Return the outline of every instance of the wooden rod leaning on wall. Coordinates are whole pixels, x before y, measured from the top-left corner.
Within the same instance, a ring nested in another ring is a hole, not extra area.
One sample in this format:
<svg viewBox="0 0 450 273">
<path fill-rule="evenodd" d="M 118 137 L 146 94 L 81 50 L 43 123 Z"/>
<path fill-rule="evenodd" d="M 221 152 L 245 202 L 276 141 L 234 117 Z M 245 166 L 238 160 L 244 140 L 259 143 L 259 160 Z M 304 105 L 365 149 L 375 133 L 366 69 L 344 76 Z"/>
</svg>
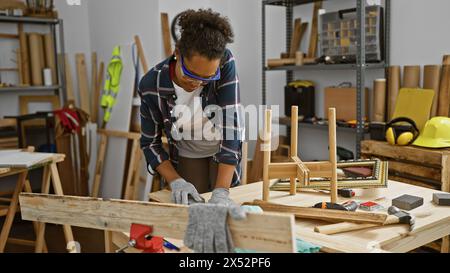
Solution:
<svg viewBox="0 0 450 273">
<path fill-rule="evenodd" d="M 437 113 L 439 94 L 439 88 L 441 72 L 441 66 L 439 65 L 425 65 L 424 68 L 424 77 L 423 88 L 426 89 L 430 89 L 435 91 L 435 93 L 433 101 L 431 113 L 430 117 L 434 117 L 438 114 Z"/>
<path fill-rule="evenodd" d="M 80 104 L 80 108 L 84 111 L 89 115 L 91 114 L 90 109 L 91 111 L 90 102 L 89 89 L 88 80 L 87 69 L 86 65 L 85 54 L 81 53 L 75 55 L 76 61 L 76 65 L 78 84 L 79 88 Z"/>
<path fill-rule="evenodd" d="M 170 30 L 170 25 L 168 15 L 167 13 L 161 13 L 161 20 L 162 34 L 162 38 L 164 47 L 164 51 L 167 58 L 173 54 L 171 43 Z"/>
<path fill-rule="evenodd" d="M 144 70 L 144 73 L 146 73 L 149 71 L 149 67 L 145 55 L 142 43 L 139 36 L 137 34 L 134 38 L 136 43 L 139 57 L 141 63 Z"/>
<path fill-rule="evenodd" d="M 18 24 L 19 42 L 19 46 L 21 57 L 21 64 L 22 80 L 22 84 L 27 85 L 31 85 L 30 65 L 29 48 L 26 34 L 23 30 L 23 24 Z"/>
<path fill-rule="evenodd" d="M 405 88 L 419 88 L 420 86 L 421 72 L 421 66 L 419 65 L 411 65 L 409 66 L 404 66 L 403 79 L 403 83 L 402 87 Z"/>
<path fill-rule="evenodd" d="M 386 79 L 376 79 L 374 82 L 373 93 L 374 91 L 373 110 L 373 114 L 372 121 L 377 122 L 385 122 L 386 120 Z"/>
<path fill-rule="evenodd" d="M 91 104 L 91 120 L 93 123 L 97 123 L 98 118 L 99 98 L 99 94 L 96 93 L 97 88 L 98 72 L 97 73 L 98 65 L 97 53 L 92 51 L 91 57 L 91 88 L 90 92 L 93 97 Z"/>
<path fill-rule="evenodd" d="M 330 108 L 328 113 L 329 133 L 329 149 L 330 159 L 332 170 L 332 176 L 330 182 L 330 195 L 332 203 L 337 203 L 338 198 L 338 194 L 337 192 L 338 188 L 337 183 L 337 157 L 336 134 L 336 108 Z"/>
<path fill-rule="evenodd" d="M 67 53 L 65 53 L 64 56 L 60 55 L 60 58 L 64 58 L 64 59 L 65 79 L 67 92 L 67 103 L 71 103 L 75 104 L 75 99 L 74 95 L 73 82 L 71 65 L 69 59 L 69 57 Z"/>
<path fill-rule="evenodd" d="M 445 55 L 443 58 L 442 74 L 441 76 L 440 87 L 438 103 L 437 115 L 446 117 L 449 115 L 450 89 L 450 55 Z"/>
<path fill-rule="evenodd" d="M 265 119 L 264 134 L 263 145 L 261 145 L 263 150 L 263 196 L 262 196 L 264 201 L 268 201 L 269 197 L 269 188 L 270 184 L 269 173 L 269 168 L 271 160 L 271 134 L 272 128 L 271 130 L 272 116 L 272 110 L 268 109 L 265 113 Z"/>
<path fill-rule="evenodd" d="M 391 120 L 393 116 L 397 99 L 401 84 L 401 70 L 400 66 L 390 66 L 388 69 L 388 112 L 387 121 Z"/>
<path fill-rule="evenodd" d="M 97 160 L 95 169 L 94 184 L 93 182 L 91 197 L 97 197 L 99 196 L 101 180 L 104 165 L 105 161 L 105 157 L 108 144 L 108 138 L 111 137 L 125 138 L 134 141 L 134 152 L 141 153 L 140 149 L 135 149 L 140 145 L 138 145 L 141 135 L 138 133 L 127 132 L 98 129 L 97 132 L 100 137 L 100 142 L 98 152 Z M 137 174 L 134 170 L 138 167 L 134 165 L 140 165 L 140 160 L 136 160 L 136 156 L 135 154 L 129 165 L 127 180 L 125 191 L 129 197 L 131 193 L 131 189 L 128 187 L 132 185 L 133 172 Z"/>
</svg>

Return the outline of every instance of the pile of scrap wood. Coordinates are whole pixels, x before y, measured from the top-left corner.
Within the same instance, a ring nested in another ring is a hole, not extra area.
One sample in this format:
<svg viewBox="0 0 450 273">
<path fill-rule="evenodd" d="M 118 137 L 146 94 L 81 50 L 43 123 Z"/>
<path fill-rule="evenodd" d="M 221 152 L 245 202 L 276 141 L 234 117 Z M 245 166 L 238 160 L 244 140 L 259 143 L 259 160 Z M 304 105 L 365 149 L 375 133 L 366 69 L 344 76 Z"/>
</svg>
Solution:
<svg viewBox="0 0 450 273">
<path fill-rule="evenodd" d="M 291 42 L 289 48 L 289 52 L 280 54 L 280 58 L 276 59 L 269 59 L 267 62 L 267 66 L 270 68 L 275 67 L 292 65 L 299 66 L 306 64 L 312 64 L 316 63 L 317 48 L 318 40 L 318 16 L 319 10 L 322 6 L 322 0 L 314 3 L 309 45 L 308 51 L 306 54 L 302 51 L 298 51 L 302 40 L 308 26 L 308 22 L 304 22 L 299 18 L 294 21 L 294 25 Z"/>
</svg>

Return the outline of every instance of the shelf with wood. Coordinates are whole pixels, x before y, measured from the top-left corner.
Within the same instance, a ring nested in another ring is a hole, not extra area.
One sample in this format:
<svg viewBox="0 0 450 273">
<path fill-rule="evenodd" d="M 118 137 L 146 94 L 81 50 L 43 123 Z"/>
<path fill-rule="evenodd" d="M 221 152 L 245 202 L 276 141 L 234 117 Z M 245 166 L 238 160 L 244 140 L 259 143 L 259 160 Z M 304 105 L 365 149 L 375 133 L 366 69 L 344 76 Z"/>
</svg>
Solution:
<svg viewBox="0 0 450 273">
<path fill-rule="evenodd" d="M 337 70 L 355 70 L 358 68 L 357 64 L 312 64 L 310 65 L 306 65 L 298 66 L 292 65 L 288 66 L 270 67 L 265 67 L 265 71 L 314 71 Z M 385 69 L 387 65 L 383 62 L 381 63 L 369 63 L 364 65 L 365 69 Z"/>
<path fill-rule="evenodd" d="M 310 61 L 316 59 L 321 53 L 317 54 L 318 42 L 319 12 L 322 8 L 322 2 L 330 2 L 331 0 L 324 1 L 314 0 L 264 0 L 262 3 L 261 15 L 262 65 L 262 104 L 267 106 L 267 72 L 276 71 L 284 71 L 286 74 L 286 85 L 293 81 L 296 71 L 335 71 L 344 70 L 353 71 L 356 75 L 356 115 L 357 125 L 355 129 L 351 128 L 345 129 L 355 131 L 356 136 L 355 145 L 356 158 L 360 158 L 361 154 L 361 143 L 365 138 L 367 131 L 364 125 L 364 108 L 363 104 L 364 96 L 363 94 L 366 88 L 366 70 L 384 69 L 390 65 L 390 44 L 391 0 L 385 0 L 383 4 L 383 39 L 384 55 L 379 59 L 380 63 L 373 63 L 367 58 L 366 35 L 366 28 L 361 27 L 366 17 L 368 4 L 365 0 L 356 0 L 356 10 L 355 8 L 357 26 L 360 26 L 356 30 L 356 53 L 355 55 L 356 63 L 336 64 L 310 64 Z M 280 54 L 280 59 L 266 59 L 267 41 L 270 40 L 266 32 L 267 16 L 269 6 L 277 6 L 285 8 L 285 12 L 286 50 Z M 311 23 L 302 21 L 301 18 L 294 18 L 294 7 L 306 4 L 314 4 Z M 311 24 L 310 38 L 308 51 L 304 50 L 298 50 L 304 33 L 302 25 Z M 292 65 L 299 62 L 297 56 L 297 52 L 305 52 L 303 65 L 298 66 Z M 268 67 L 269 60 L 282 66 Z M 307 124 L 311 127 L 320 128 L 320 125 Z M 279 60 L 283 61 L 290 60 L 286 63 L 280 63 Z M 291 62 L 295 55 L 295 62 Z"/>
<path fill-rule="evenodd" d="M 38 24 L 51 24 L 55 25 L 60 23 L 60 20 L 56 18 L 45 18 L 33 17 L 21 16 L 23 17 L 15 16 L 0 16 L 0 22 L 13 23 L 19 23 Z"/>
<path fill-rule="evenodd" d="M 24 92 L 43 91 L 53 91 L 58 90 L 62 87 L 58 85 L 59 86 L 27 86 L 19 87 L 21 86 L 8 87 L 4 87 L 0 88 L 0 93 L 3 92 Z"/>
<path fill-rule="evenodd" d="M 267 5 L 280 6 L 291 5 L 293 6 L 307 4 L 322 1 L 320 0 L 266 0 L 263 2 Z"/>
<path fill-rule="evenodd" d="M 299 125 L 302 127 L 320 129 L 326 129 L 328 128 L 328 124 L 316 123 L 312 123 L 303 121 L 299 121 Z M 287 126 L 291 125 L 291 118 L 289 117 L 279 117 L 278 121 L 280 125 L 287 125 Z M 341 131 L 352 132 L 350 133 L 355 133 L 357 132 L 356 128 L 348 127 L 341 126 L 337 125 L 337 130 Z M 369 133 L 369 129 L 365 127 L 364 133 L 367 134 Z"/>
</svg>

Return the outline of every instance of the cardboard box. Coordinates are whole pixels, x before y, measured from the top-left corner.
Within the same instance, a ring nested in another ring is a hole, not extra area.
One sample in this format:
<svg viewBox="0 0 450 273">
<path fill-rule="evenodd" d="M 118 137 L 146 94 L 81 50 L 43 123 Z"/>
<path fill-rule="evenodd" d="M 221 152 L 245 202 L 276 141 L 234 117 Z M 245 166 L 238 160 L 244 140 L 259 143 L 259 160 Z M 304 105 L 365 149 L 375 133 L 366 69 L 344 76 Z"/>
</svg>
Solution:
<svg viewBox="0 0 450 273">
<path fill-rule="evenodd" d="M 337 120 L 341 120 L 348 121 L 357 119 L 356 112 L 357 105 L 356 104 L 357 93 L 356 88 L 338 87 L 325 87 L 324 102 L 324 117 L 328 117 L 328 109 L 333 107 L 336 108 L 336 116 Z M 366 87 L 364 101 L 362 106 L 363 108 L 363 118 L 365 117 L 369 120 L 369 103 L 369 93 Z"/>
</svg>

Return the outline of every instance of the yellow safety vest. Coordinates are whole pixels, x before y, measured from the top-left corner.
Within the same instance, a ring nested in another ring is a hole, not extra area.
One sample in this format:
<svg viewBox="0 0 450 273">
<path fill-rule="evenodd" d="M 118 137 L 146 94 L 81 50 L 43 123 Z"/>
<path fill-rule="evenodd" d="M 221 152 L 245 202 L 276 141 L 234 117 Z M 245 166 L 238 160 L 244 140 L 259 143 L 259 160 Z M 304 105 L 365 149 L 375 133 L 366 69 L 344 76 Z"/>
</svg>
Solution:
<svg viewBox="0 0 450 273">
<path fill-rule="evenodd" d="M 121 51 L 119 46 L 116 46 L 113 50 L 112 57 L 107 69 L 107 73 L 103 93 L 101 100 L 101 105 L 105 110 L 103 119 L 106 124 L 110 119 L 113 106 L 116 104 L 116 99 L 119 92 L 121 76 L 123 68 L 123 65 L 121 57 Z"/>
</svg>

